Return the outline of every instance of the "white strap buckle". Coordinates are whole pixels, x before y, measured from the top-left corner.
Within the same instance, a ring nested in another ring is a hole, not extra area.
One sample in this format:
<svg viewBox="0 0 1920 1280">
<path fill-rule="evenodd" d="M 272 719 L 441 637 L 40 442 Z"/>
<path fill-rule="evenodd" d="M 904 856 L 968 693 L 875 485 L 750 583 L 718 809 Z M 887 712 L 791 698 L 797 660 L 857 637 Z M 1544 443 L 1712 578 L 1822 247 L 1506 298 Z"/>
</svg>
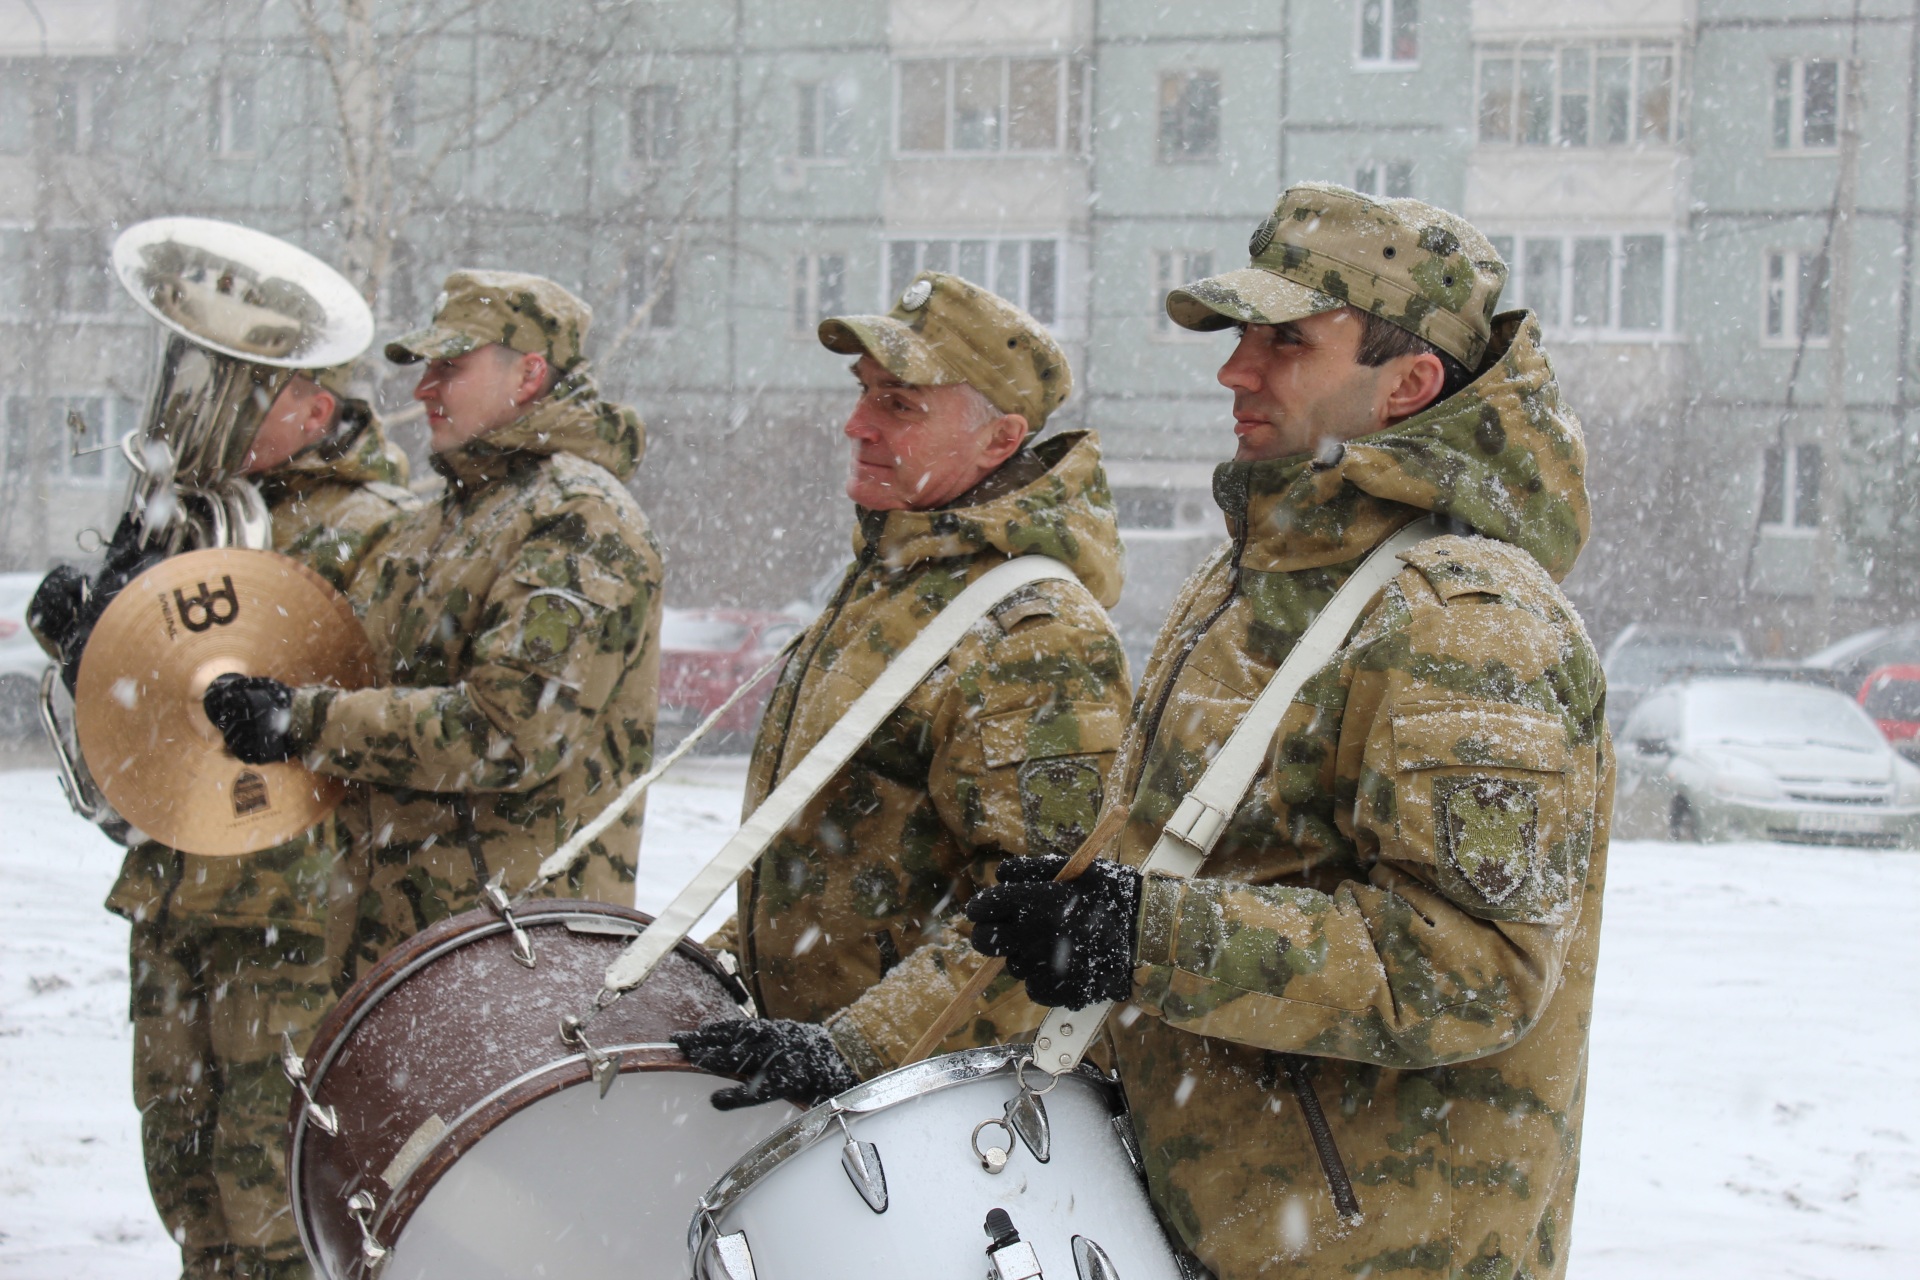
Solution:
<svg viewBox="0 0 1920 1280">
<path fill-rule="evenodd" d="M 1209 852 L 1224 830 L 1231 815 L 1209 805 L 1190 792 L 1183 799 L 1163 829 L 1165 834 L 1182 841 L 1204 856 Z"/>
</svg>

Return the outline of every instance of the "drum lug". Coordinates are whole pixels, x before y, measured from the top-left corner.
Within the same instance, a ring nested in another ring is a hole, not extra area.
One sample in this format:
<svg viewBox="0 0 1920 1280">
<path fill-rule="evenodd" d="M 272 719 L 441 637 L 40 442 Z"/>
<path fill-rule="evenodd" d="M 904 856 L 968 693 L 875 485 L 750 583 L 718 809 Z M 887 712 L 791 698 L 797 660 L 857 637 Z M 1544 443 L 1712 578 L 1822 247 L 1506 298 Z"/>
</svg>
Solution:
<svg viewBox="0 0 1920 1280">
<path fill-rule="evenodd" d="M 363 1263 L 370 1272 L 378 1269 L 388 1256 L 388 1250 L 377 1241 L 370 1221 L 377 1208 L 377 1202 L 370 1192 L 363 1189 L 350 1197 L 347 1203 L 348 1213 L 358 1226 L 361 1234 L 361 1254 Z"/>
<path fill-rule="evenodd" d="M 289 1031 L 283 1030 L 283 1048 L 281 1060 L 282 1071 L 303 1097 L 303 1112 L 319 1130 L 330 1137 L 338 1136 L 339 1130 L 337 1114 L 334 1108 L 318 1104 L 311 1093 L 304 1062 L 294 1045 Z"/>
<path fill-rule="evenodd" d="M 854 1187 L 871 1210 L 878 1215 L 887 1211 L 889 1201 L 886 1175 L 876 1144 L 855 1139 L 848 1128 L 844 1115 L 835 1114 L 845 1137 L 841 1160 L 842 1165 Z"/>
<path fill-rule="evenodd" d="M 1011 1125 L 1003 1118 L 989 1118 L 976 1126 L 971 1136 L 970 1144 L 983 1169 L 990 1174 L 998 1175 L 1004 1171 L 1010 1159 L 1013 1136 Z M 980 1133 L 990 1127 L 997 1127 L 1007 1134 L 1006 1145 L 989 1145 L 983 1149 L 980 1144 Z"/>
<path fill-rule="evenodd" d="M 483 887 L 482 894 L 484 900 L 509 928 L 511 936 L 511 951 L 514 959 L 528 969 L 536 967 L 536 957 L 530 936 L 514 916 L 509 899 L 504 890 L 504 871 L 500 871 Z"/>
<path fill-rule="evenodd" d="M 713 1242 L 712 1252 L 719 1266 L 720 1276 L 714 1277 L 709 1269 L 708 1280 L 757 1280 L 751 1249 L 744 1230 L 718 1236 Z"/>
<path fill-rule="evenodd" d="M 1033 1245 L 1022 1240 L 1006 1211 L 997 1207 L 989 1211 L 984 1226 L 992 1242 L 986 1251 L 992 1269 L 987 1280 L 1045 1280 Z"/>
<path fill-rule="evenodd" d="M 560 1037 L 563 1043 L 580 1048 L 589 1067 L 591 1077 L 598 1087 L 600 1097 L 605 1098 L 619 1075 L 621 1054 L 596 1048 L 585 1036 L 585 1021 L 574 1015 L 565 1015 L 560 1020 Z"/>
<path fill-rule="evenodd" d="M 1079 1280 L 1118 1280 L 1117 1270 L 1109 1257 L 1098 1243 L 1083 1235 L 1074 1235 L 1071 1241 L 1071 1250 Z"/>
<path fill-rule="evenodd" d="M 1050 1125 L 1041 1096 L 1023 1086 L 1013 1098 L 1009 1099 L 1005 1106 L 1005 1116 L 1009 1127 L 1023 1142 L 1039 1162 L 1046 1163 L 1050 1161 Z"/>
</svg>

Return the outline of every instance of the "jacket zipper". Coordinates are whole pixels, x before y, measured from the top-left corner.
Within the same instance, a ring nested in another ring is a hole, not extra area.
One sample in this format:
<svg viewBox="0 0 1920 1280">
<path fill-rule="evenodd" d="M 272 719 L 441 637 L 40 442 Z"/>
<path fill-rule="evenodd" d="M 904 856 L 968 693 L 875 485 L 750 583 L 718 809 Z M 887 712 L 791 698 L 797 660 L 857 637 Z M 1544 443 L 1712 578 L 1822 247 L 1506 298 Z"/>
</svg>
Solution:
<svg viewBox="0 0 1920 1280">
<path fill-rule="evenodd" d="M 1309 1060 L 1302 1055 L 1287 1053 L 1278 1056 L 1299 1103 L 1315 1150 L 1323 1170 L 1336 1211 L 1342 1219 L 1350 1222 L 1360 1219 L 1361 1212 L 1351 1179 L 1345 1167 L 1330 1126 L 1309 1077 Z"/>
<path fill-rule="evenodd" d="M 792 698 L 781 726 L 781 735 L 769 776 L 772 784 L 777 786 L 786 748 L 802 687 L 814 659 L 848 600 L 854 586 L 874 555 L 870 544 L 860 550 L 835 596 L 822 615 L 822 624 L 798 671 Z M 760 869 L 757 862 L 748 875 L 748 899 L 746 909 L 738 925 L 744 972 L 741 976 L 748 987 L 756 1007 L 765 1010 L 765 1000 L 758 981 L 760 970 L 754 951 Z"/>
</svg>

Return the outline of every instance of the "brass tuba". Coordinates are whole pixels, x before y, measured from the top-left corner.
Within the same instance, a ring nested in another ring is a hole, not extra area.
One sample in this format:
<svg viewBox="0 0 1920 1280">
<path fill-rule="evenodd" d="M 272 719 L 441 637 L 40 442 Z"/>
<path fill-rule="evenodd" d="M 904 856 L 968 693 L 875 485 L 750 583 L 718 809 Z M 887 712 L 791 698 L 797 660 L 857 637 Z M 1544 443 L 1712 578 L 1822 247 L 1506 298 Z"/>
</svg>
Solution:
<svg viewBox="0 0 1920 1280">
<path fill-rule="evenodd" d="M 325 262 L 280 239 L 240 225 L 202 218 L 169 217 L 140 222 L 121 233 L 112 250 L 112 267 L 121 285 L 166 329 L 143 422 L 118 443 L 133 472 L 123 511 L 137 523 L 142 548 L 166 554 L 215 547 L 269 549 L 272 530 L 264 502 L 241 468 L 274 397 L 296 372 L 344 365 L 365 351 L 373 337 L 374 317 L 358 289 Z M 60 705 L 64 688 L 51 668 L 42 678 L 39 713 L 56 751 L 63 787 L 75 811 L 113 834 L 126 829 L 84 768 L 74 735 L 71 710 Z"/>
</svg>

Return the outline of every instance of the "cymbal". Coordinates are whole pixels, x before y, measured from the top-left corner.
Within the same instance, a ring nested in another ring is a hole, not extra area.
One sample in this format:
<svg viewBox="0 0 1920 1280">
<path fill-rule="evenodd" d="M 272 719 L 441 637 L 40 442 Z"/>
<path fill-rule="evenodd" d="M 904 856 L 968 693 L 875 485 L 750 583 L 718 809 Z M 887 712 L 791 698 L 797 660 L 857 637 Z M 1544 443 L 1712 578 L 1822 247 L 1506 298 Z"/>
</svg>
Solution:
<svg viewBox="0 0 1920 1280">
<path fill-rule="evenodd" d="M 308 770 L 299 760 L 252 766 L 235 759 L 205 713 L 201 698 L 211 681 L 226 672 L 270 676 L 292 686 L 328 684 L 350 689 L 373 683 L 375 659 L 363 628 L 344 597 L 308 567 L 274 552 L 219 548 L 184 553 L 164 560 L 128 584 L 102 614 L 84 649 L 75 698 L 75 724 L 86 764 L 113 807 L 139 830 L 164 844 L 196 854 L 236 855 L 265 849 L 296 836 L 330 813 L 346 795 L 343 781 Z"/>
</svg>

